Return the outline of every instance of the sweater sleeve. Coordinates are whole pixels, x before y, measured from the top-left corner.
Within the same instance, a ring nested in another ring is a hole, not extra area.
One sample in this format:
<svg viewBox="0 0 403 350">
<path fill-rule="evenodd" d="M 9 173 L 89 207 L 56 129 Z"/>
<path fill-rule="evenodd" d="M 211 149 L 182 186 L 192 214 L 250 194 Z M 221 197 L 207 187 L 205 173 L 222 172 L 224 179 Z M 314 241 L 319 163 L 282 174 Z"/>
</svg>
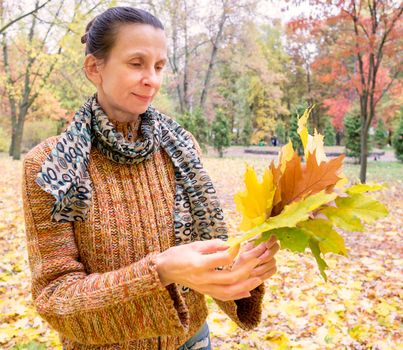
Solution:
<svg viewBox="0 0 403 350">
<path fill-rule="evenodd" d="M 54 201 L 54 197 L 40 188 L 35 181 L 36 175 L 39 171 L 44 157 L 38 160 L 38 153 L 31 150 L 26 156 L 23 163 L 22 193 L 29 264 L 31 272 L 31 289 L 34 306 L 41 317 L 48 322 L 51 327 L 71 340 L 85 344 L 98 344 L 119 343 L 136 339 L 155 337 L 163 335 L 178 335 L 189 332 L 189 314 L 188 309 L 180 292 L 175 284 L 164 287 L 159 278 L 155 263 L 156 251 L 136 262 L 116 270 L 104 273 L 87 273 L 80 259 L 74 236 L 74 224 L 51 221 L 51 211 Z"/>
<path fill-rule="evenodd" d="M 265 293 L 265 287 L 263 282 L 261 285 L 250 291 L 251 296 L 250 297 L 237 300 L 224 301 L 213 298 L 221 310 L 227 314 L 239 327 L 245 330 L 250 330 L 258 326 L 261 321 L 262 311 L 263 298 Z"/>
<path fill-rule="evenodd" d="M 263 283 L 250 292 L 251 296 L 250 297 L 237 300 L 227 301 L 223 301 L 213 298 L 222 311 L 223 311 L 240 327 L 245 330 L 249 330 L 255 328 L 261 321 L 263 299 L 265 292 L 265 287 Z M 202 157 L 202 152 L 198 143 L 193 134 L 189 132 L 199 156 Z"/>
</svg>

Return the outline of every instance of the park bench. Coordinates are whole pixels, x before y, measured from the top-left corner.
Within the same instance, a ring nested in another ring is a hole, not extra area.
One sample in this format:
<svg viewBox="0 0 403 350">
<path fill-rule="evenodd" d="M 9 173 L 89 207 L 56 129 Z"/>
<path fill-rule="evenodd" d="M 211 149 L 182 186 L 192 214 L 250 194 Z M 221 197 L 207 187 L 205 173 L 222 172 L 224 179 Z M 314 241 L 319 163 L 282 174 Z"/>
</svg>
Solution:
<svg viewBox="0 0 403 350">
<path fill-rule="evenodd" d="M 244 149 L 245 154 L 246 153 L 257 154 L 274 155 L 278 155 L 278 151 L 276 150 L 269 150 L 249 149 Z M 383 151 L 375 151 L 373 152 L 369 152 L 368 157 L 374 157 L 374 160 L 379 160 L 381 156 L 382 156 L 386 153 Z M 342 154 L 345 154 L 345 152 L 325 152 L 327 157 L 336 157 Z"/>
</svg>

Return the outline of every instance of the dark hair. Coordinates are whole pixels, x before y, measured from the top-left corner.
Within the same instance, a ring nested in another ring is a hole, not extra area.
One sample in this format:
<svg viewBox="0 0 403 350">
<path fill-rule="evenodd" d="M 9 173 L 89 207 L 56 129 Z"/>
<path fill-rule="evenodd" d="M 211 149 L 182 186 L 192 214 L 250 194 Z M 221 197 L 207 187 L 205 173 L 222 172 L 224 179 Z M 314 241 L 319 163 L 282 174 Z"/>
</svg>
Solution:
<svg viewBox="0 0 403 350">
<path fill-rule="evenodd" d="M 113 7 L 105 11 L 91 20 L 86 27 L 86 33 L 81 37 L 81 42 L 86 44 L 85 54 L 92 54 L 96 57 L 102 59 L 107 59 L 108 55 L 112 49 L 120 26 L 126 24 L 145 24 L 153 26 L 155 28 L 164 30 L 163 26 L 159 19 L 158 19 L 147 11 L 130 7 Z"/>
</svg>

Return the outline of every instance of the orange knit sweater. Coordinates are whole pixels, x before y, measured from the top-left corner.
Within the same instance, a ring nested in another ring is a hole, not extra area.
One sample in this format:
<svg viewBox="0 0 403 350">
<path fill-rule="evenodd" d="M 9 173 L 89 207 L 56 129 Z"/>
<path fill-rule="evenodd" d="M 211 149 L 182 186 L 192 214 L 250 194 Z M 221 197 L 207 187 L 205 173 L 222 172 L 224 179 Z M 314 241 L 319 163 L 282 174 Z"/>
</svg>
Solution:
<svg viewBox="0 0 403 350">
<path fill-rule="evenodd" d="M 155 268 L 155 258 L 158 253 L 175 245 L 172 212 L 174 204 L 175 179 L 173 165 L 167 154 L 161 149 L 149 159 L 136 165 L 119 164 L 109 160 L 93 147 L 90 154 L 89 169 L 93 187 L 92 203 L 85 222 L 60 223 L 51 221 L 51 212 L 55 200 L 52 195 L 42 190 L 35 182 L 35 178 L 45 159 L 57 142 L 58 136 L 53 136 L 35 147 L 25 156 L 23 166 L 23 200 L 29 261 L 32 279 L 31 289 L 33 301 L 37 311 L 59 334 L 64 349 L 160 349 L 175 350 L 192 336 L 204 322 L 208 313 L 204 295 L 192 290 L 182 296 L 175 283 L 163 287 Z M 255 328 L 260 323 L 264 290 L 263 284 L 251 292 L 251 297 L 235 301 L 214 300 L 224 312 L 244 330 Z"/>
</svg>

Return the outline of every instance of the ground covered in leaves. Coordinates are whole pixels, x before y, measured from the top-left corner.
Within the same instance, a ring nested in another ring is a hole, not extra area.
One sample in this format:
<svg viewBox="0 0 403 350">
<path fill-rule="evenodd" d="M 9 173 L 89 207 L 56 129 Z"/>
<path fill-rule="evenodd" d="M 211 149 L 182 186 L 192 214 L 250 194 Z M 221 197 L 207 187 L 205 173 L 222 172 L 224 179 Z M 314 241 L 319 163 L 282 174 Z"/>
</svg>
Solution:
<svg viewBox="0 0 403 350">
<path fill-rule="evenodd" d="M 402 247 L 402 232 L 403 166 L 394 162 L 370 162 L 368 179 L 387 183 L 387 188 L 375 194 L 376 198 L 386 204 L 390 213 L 388 217 L 372 225 L 367 225 L 364 233 L 342 233 L 349 254 L 345 257 L 326 253 L 326 260 L 329 266 L 327 283 L 323 281 L 312 256 L 281 251 L 277 255 L 278 273 L 266 282 L 266 292 L 262 322 L 257 329 L 247 332 L 240 329 L 221 312 L 211 298 L 207 297 L 210 313 L 208 320 L 214 349 L 403 349 L 402 336 L 402 268 L 403 264 Z M 20 189 L 22 162 L 10 160 L 6 155 L 0 154 L 0 253 L 2 257 L 0 264 L 0 349 L 61 349 L 57 336 L 36 313 L 32 305 L 30 290 L 30 277 L 26 248 Z M 217 188 L 232 235 L 237 235 L 241 216 L 236 212 L 233 200 L 234 194 L 243 189 L 243 174 L 245 170 L 245 162 L 255 166 L 259 174 L 268 163 L 268 157 L 232 158 L 220 159 L 206 156 L 204 162 Z M 355 182 L 360 169 L 356 165 L 345 164 L 346 174 Z"/>
</svg>

